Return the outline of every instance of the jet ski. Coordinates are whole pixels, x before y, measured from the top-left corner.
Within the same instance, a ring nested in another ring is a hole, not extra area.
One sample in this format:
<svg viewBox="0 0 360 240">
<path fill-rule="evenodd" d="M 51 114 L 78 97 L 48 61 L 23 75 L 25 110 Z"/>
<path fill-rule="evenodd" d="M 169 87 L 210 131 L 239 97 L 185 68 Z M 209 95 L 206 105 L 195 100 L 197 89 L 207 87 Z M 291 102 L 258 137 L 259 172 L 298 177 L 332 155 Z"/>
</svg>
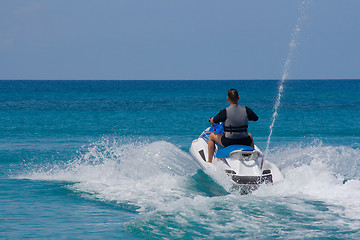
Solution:
<svg viewBox="0 0 360 240">
<path fill-rule="evenodd" d="M 225 148 L 216 143 L 214 155 L 212 163 L 207 162 L 208 156 L 208 143 L 211 132 L 223 133 L 223 127 L 221 123 L 208 128 L 204 130 L 198 138 L 193 141 L 189 150 L 190 153 L 197 163 L 205 172 L 209 172 L 208 170 L 214 166 L 222 169 L 233 184 L 233 188 L 240 190 L 241 194 L 248 194 L 257 189 L 260 184 L 269 184 L 280 181 L 284 178 L 276 165 L 268 161 L 264 160 L 264 156 L 257 146 L 253 147 L 242 145 L 231 145 Z"/>
</svg>

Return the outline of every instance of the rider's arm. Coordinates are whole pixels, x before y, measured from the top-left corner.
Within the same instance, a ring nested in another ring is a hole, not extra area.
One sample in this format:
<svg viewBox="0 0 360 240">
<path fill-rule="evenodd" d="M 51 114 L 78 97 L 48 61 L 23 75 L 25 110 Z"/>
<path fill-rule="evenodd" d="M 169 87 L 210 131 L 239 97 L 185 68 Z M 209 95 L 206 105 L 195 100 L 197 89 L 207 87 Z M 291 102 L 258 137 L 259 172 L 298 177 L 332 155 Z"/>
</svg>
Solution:
<svg viewBox="0 0 360 240">
<path fill-rule="evenodd" d="M 221 110 L 213 119 L 213 122 L 216 123 L 224 122 L 226 119 L 226 109 Z"/>
<path fill-rule="evenodd" d="M 257 121 L 258 119 L 258 117 L 250 108 L 246 107 L 246 112 L 248 116 L 248 120 L 253 121 Z"/>
</svg>

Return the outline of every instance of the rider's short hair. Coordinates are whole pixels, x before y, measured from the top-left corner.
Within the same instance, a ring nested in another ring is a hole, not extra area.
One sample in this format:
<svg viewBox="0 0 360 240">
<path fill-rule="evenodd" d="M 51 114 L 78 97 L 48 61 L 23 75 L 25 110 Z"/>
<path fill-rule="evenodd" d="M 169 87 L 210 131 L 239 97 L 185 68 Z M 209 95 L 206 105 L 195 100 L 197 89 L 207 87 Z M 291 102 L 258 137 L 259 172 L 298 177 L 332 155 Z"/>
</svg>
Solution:
<svg viewBox="0 0 360 240">
<path fill-rule="evenodd" d="M 231 102 L 237 102 L 239 98 L 238 91 L 235 89 L 230 89 L 228 92 L 228 97 Z"/>
</svg>

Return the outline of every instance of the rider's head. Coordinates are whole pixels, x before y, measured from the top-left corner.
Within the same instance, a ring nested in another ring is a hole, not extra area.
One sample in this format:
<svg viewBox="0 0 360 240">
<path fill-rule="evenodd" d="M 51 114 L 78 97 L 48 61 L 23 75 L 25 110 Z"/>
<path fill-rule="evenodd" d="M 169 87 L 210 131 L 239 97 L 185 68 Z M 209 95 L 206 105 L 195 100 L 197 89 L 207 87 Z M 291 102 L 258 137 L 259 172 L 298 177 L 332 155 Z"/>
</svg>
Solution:
<svg viewBox="0 0 360 240">
<path fill-rule="evenodd" d="M 228 92 L 228 99 L 230 103 L 235 104 L 238 102 L 239 98 L 238 91 L 235 89 L 230 89 Z"/>
</svg>

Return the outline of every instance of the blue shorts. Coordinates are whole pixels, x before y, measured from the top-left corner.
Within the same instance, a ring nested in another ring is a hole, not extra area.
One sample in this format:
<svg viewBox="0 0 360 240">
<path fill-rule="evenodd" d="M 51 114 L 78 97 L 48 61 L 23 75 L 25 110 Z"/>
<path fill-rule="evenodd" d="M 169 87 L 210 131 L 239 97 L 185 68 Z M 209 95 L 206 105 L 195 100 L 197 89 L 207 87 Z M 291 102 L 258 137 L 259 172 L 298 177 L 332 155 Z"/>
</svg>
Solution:
<svg viewBox="0 0 360 240">
<path fill-rule="evenodd" d="M 252 142 L 252 140 L 250 136 L 244 138 L 238 139 L 233 139 L 227 138 L 224 136 L 222 136 L 221 141 L 223 146 L 226 147 L 232 145 L 244 145 L 251 146 Z"/>
</svg>

